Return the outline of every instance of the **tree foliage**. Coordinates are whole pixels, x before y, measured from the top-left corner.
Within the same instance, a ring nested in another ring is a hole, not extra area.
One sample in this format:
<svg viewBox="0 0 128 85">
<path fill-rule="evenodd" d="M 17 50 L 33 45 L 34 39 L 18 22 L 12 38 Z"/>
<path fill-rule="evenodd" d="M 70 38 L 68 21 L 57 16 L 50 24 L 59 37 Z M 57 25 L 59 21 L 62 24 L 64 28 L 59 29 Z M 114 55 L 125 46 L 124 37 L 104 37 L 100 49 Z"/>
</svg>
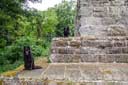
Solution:
<svg viewBox="0 0 128 85">
<path fill-rule="evenodd" d="M 64 2 L 63 0 L 61 4 L 60 2 L 60 4 L 56 6 L 56 11 L 58 18 L 58 22 L 59 22 L 56 27 L 56 36 L 63 36 L 63 28 L 67 26 L 69 26 L 71 31 L 71 37 L 74 33 L 73 30 L 74 29 L 74 25 L 75 13 L 75 9 L 76 5 L 75 7 L 75 2 L 72 1 L 68 2 L 64 0 Z"/>
<path fill-rule="evenodd" d="M 26 10 L 24 7 L 23 3 L 26 1 L 22 0 L 0 0 L 0 70 L 1 68 L 0 72 L 5 71 L 9 69 L 11 69 L 22 63 L 23 57 L 23 46 L 27 45 L 31 46 L 33 56 L 45 56 L 49 55 L 49 49 L 50 43 L 52 38 L 56 36 L 58 37 L 62 37 L 63 35 L 63 29 L 65 26 L 69 26 L 71 31 L 71 36 L 73 35 L 74 21 L 75 11 L 75 7 L 74 2 L 71 1 L 71 2 L 64 1 L 56 6 L 45 11 L 40 11 L 33 9 Z M 10 65 L 7 69 L 6 65 L 7 66 L 6 64 Z M 34 1 L 39 1 L 37 0 L 31 0 Z M 11 68 L 10 66 L 11 64 L 12 66 Z M 6 68 L 3 67 L 5 66 Z"/>
</svg>

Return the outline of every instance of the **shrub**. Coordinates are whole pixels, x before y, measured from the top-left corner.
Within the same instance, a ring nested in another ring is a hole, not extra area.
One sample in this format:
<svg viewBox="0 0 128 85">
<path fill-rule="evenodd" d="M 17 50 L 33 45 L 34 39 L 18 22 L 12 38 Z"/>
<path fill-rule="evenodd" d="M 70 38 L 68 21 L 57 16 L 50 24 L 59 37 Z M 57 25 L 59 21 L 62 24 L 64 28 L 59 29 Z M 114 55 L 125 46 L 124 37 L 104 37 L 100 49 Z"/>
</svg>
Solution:
<svg viewBox="0 0 128 85">
<path fill-rule="evenodd" d="M 0 67 L 1 71 L 0 69 L 1 72 L 4 71 L 8 70 L 13 69 L 17 66 L 16 64 L 20 65 L 18 64 L 21 64 L 17 62 L 23 62 L 23 47 L 26 46 L 30 46 L 31 48 L 32 53 L 33 57 L 44 56 L 48 56 L 49 54 L 49 49 L 50 43 L 45 39 L 40 39 L 36 40 L 38 39 L 31 37 L 22 37 L 20 38 L 15 41 L 16 42 L 12 44 L 3 48 L 0 48 L 0 65 L 1 69 Z"/>
<path fill-rule="evenodd" d="M 5 59 L 7 63 L 7 60 L 9 64 L 13 64 L 14 62 L 19 60 L 23 60 L 23 47 L 27 45 L 28 47 L 28 44 L 31 48 L 32 53 L 33 57 L 45 55 L 45 53 L 49 53 L 45 51 L 47 51 L 49 50 L 44 50 L 48 48 L 46 47 L 42 44 L 44 42 L 40 40 L 41 41 L 37 41 L 35 38 L 27 37 L 23 37 L 21 38 L 16 40 L 16 42 L 9 46 L 6 46 L 6 47 L 1 50 L 3 51 L 0 51 L 0 57 L 1 55 L 0 60 L 1 61 L 0 64 L 4 64 Z"/>
</svg>

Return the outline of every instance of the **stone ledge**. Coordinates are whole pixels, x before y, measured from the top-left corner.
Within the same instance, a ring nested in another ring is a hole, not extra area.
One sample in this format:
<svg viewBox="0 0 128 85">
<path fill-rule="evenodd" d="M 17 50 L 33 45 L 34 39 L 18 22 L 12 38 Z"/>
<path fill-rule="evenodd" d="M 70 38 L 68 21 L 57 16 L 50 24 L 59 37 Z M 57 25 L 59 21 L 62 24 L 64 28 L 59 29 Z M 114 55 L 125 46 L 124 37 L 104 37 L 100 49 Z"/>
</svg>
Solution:
<svg viewBox="0 0 128 85">
<path fill-rule="evenodd" d="M 95 62 L 109 63 L 128 63 L 128 54 L 52 54 L 50 58 L 52 63 L 53 62 L 56 63 L 54 62 L 63 63 L 65 62 L 66 63 L 75 63 L 86 62 L 90 62 L 97 63 Z"/>
<path fill-rule="evenodd" d="M 60 64 L 56 63 L 51 63 L 53 64 L 50 64 L 47 70 L 42 74 L 42 78 L 45 79 L 52 80 L 67 81 L 65 80 L 69 81 L 67 80 L 74 82 L 96 82 L 100 81 L 111 82 L 127 82 L 128 80 L 128 76 L 127 71 L 128 73 L 127 67 L 128 69 L 128 64 L 116 64 L 112 63 L 114 64 L 104 63 L 67 63 L 69 64 L 65 63 Z M 62 70 L 64 71 L 59 71 Z"/>
<path fill-rule="evenodd" d="M 58 63 L 64 62 L 68 62 L 66 63 L 73 62 L 98 62 L 111 63 L 115 62 L 120 63 L 128 63 L 128 36 L 108 37 L 103 37 L 89 36 L 86 36 L 82 37 L 72 37 L 64 38 L 62 37 L 58 38 L 54 38 L 52 42 L 51 52 L 51 56 L 50 58 L 52 62 L 60 62 Z"/>
<path fill-rule="evenodd" d="M 15 78 L 6 78 L 2 79 L 2 84 L 5 85 L 23 85 L 21 84 L 30 85 L 118 85 L 128 85 L 128 72 L 127 67 L 128 69 L 128 64 L 122 63 L 123 64 L 112 63 L 114 64 L 106 63 L 60 63 L 51 63 L 47 68 L 45 71 L 40 72 L 40 77 L 36 77 L 36 78 L 32 76 L 30 78 L 23 76 L 25 77 L 19 78 L 21 77 Z"/>
<path fill-rule="evenodd" d="M 103 35 L 103 37 L 99 37 L 91 35 L 84 35 L 86 36 L 76 37 L 57 37 L 52 39 L 52 41 L 56 41 L 63 40 L 67 41 L 74 40 L 128 40 L 128 36 L 108 36 L 104 37 Z"/>
<path fill-rule="evenodd" d="M 128 46 L 126 47 L 102 47 L 102 44 L 101 46 L 99 45 L 98 47 L 98 45 L 94 47 L 93 45 L 89 47 L 78 47 L 80 48 L 70 47 L 71 46 L 67 47 L 68 46 L 63 47 L 52 47 L 51 50 L 51 54 L 86 54 L 84 55 L 89 54 L 128 54 Z"/>
</svg>

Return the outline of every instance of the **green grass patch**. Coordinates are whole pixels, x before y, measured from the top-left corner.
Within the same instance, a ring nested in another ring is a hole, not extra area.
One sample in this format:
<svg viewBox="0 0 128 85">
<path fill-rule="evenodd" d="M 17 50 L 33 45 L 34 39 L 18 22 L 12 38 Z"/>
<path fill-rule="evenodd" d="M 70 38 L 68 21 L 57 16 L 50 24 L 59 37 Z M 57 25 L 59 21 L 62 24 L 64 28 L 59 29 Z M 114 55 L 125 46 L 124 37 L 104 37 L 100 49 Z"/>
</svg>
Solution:
<svg viewBox="0 0 128 85">
<path fill-rule="evenodd" d="M 23 64 L 23 62 L 19 60 L 19 61 L 14 62 L 16 63 L 11 64 L 1 65 L 0 68 L 0 74 L 6 71 L 12 70 L 18 67 L 22 64 Z"/>
</svg>

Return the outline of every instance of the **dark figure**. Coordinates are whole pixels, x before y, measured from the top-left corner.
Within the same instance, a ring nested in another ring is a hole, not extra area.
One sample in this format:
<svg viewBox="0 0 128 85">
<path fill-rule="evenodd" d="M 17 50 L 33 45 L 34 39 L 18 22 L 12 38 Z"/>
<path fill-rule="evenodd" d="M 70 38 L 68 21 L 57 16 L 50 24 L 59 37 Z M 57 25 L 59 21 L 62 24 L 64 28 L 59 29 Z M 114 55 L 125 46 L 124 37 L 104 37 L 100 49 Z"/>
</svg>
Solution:
<svg viewBox="0 0 128 85">
<path fill-rule="evenodd" d="M 64 37 L 68 37 L 70 35 L 70 31 L 68 26 L 64 28 Z"/>
<path fill-rule="evenodd" d="M 24 46 L 24 64 L 25 70 L 31 70 L 35 68 L 34 61 L 33 57 L 32 56 L 31 50 L 29 46 Z"/>
</svg>

